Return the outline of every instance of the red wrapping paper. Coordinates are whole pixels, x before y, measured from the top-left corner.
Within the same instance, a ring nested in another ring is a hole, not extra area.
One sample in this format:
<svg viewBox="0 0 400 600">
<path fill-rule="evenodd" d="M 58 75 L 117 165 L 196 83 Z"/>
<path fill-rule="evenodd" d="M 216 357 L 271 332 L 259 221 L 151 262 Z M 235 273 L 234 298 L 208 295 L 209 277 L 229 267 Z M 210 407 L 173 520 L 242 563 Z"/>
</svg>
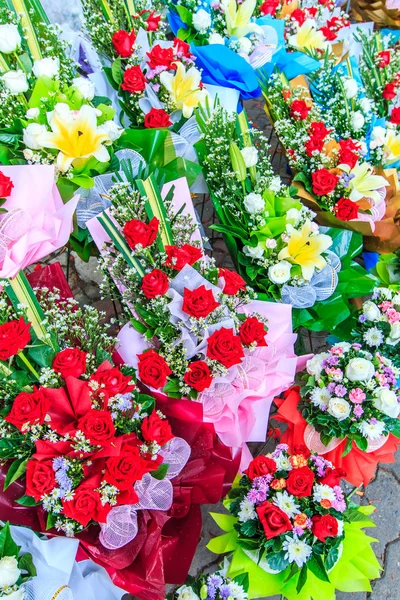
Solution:
<svg viewBox="0 0 400 600">
<path fill-rule="evenodd" d="M 46 287 L 52 291 L 55 287 L 59 290 L 61 299 L 64 300 L 74 297 L 72 291 L 67 281 L 61 266 L 60 263 L 55 263 L 42 267 L 40 264 L 36 265 L 35 270 L 27 276 L 30 285 L 34 288 L 41 288 Z"/>
<path fill-rule="evenodd" d="M 365 487 L 374 476 L 378 463 L 391 463 L 395 461 L 395 453 L 400 443 L 399 439 L 390 434 L 388 439 L 382 447 L 373 452 L 367 453 L 360 450 L 354 442 L 352 449 L 346 456 L 342 457 L 346 443 L 346 439 L 333 450 L 323 454 L 324 458 L 332 462 L 336 468 L 343 468 L 348 475 L 344 478 L 358 488 L 362 483 Z M 299 387 L 291 387 L 284 395 L 284 399 L 275 398 L 275 402 L 278 407 L 278 414 L 273 417 L 277 420 L 289 425 L 281 438 L 281 443 L 287 444 L 293 453 L 296 444 L 304 444 L 304 434 L 307 424 L 298 409 L 298 405 L 300 400 Z"/>
</svg>

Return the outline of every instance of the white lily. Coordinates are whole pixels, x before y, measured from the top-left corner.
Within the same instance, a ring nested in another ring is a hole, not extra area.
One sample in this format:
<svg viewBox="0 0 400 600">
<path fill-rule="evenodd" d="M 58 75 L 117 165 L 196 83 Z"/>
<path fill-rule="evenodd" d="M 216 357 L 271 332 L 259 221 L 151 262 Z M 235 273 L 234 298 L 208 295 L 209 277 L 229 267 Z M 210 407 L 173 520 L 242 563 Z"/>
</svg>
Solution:
<svg viewBox="0 0 400 600">
<path fill-rule="evenodd" d="M 250 33 L 257 33 L 262 35 L 262 28 L 256 24 L 250 22 L 257 4 L 257 0 L 245 0 L 239 6 L 236 0 L 222 0 L 221 5 L 225 13 L 226 26 L 229 37 L 235 36 L 239 38 L 243 37 Z"/>
<path fill-rule="evenodd" d="M 165 71 L 160 74 L 160 81 L 170 94 L 173 102 L 178 110 L 182 110 L 182 113 L 185 118 L 191 118 L 194 108 L 203 103 L 208 95 L 207 91 L 201 88 L 201 74 L 199 70 L 194 67 L 190 67 L 187 71 L 182 63 L 176 63 L 177 70 L 174 74 Z"/>
<path fill-rule="evenodd" d="M 372 199 L 376 205 L 381 199 L 381 194 L 376 190 L 389 185 L 387 181 L 384 177 L 374 174 L 374 170 L 371 164 L 364 162 L 366 163 L 357 163 L 355 167 L 352 170 L 348 165 L 342 164 L 338 167 L 349 175 L 353 175 L 353 178 L 349 182 L 349 187 L 350 193 L 349 198 L 351 201 L 356 202 L 364 198 Z"/>
<path fill-rule="evenodd" d="M 324 50 L 327 46 L 327 43 L 322 32 L 316 30 L 314 21 L 307 19 L 300 28 L 298 27 L 296 34 L 289 36 L 288 41 L 289 45 L 302 49 L 305 48 L 312 50 L 320 49 Z"/>
</svg>

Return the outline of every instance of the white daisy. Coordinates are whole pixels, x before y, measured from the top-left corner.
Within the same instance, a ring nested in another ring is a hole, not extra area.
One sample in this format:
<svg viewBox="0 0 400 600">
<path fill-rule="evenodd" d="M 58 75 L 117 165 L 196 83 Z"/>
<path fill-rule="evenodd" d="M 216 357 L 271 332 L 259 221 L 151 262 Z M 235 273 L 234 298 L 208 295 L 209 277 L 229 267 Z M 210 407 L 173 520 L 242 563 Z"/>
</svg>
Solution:
<svg viewBox="0 0 400 600">
<path fill-rule="evenodd" d="M 243 587 L 236 582 L 235 581 L 231 581 L 230 583 L 229 581 L 230 596 L 235 600 L 247 600 L 248 596 Z"/>
<path fill-rule="evenodd" d="M 364 341 L 369 345 L 367 346 L 376 346 L 376 347 L 382 344 L 384 338 L 382 332 L 376 327 L 372 327 L 365 332 L 363 336 Z"/>
<path fill-rule="evenodd" d="M 277 492 L 276 496 L 272 502 L 277 506 L 291 518 L 300 513 L 299 506 L 296 502 L 294 497 L 290 495 L 285 491 L 281 492 Z"/>
<path fill-rule="evenodd" d="M 288 456 L 285 456 L 282 452 L 279 456 L 273 457 L 277 467 L 277 470 L 280 471 L 282 470 L 289 471 L 293 468 L 291 464 Z"/>
<path fill-rule="evenodd" d="M 285 552 L 285 558 L 291 563 L 295 562 L 300 569 L 308 560 L 312 553 L 312 548 L 306 543 L 299 539 L 295 536 L 292 538 L 287 536 L 283 544 L 283 549 Z"/>
<path fill-rule="evenodd" d="M 383 432 L 385 428 L 385 423 L 377 421 L 372 423 L 367 421 L 361 421 L 358 425 L 360 431 L 363 436 L 372 440 L 379 439 Z"/>
<path fill-rule="evenodd" d="M 322 388 L 315 388 L 311 393 L 311 399 L 312 403 L 316 406 L 321 407 L 321 406 L 326 407 L 328 406 L 331 395 L 328 389 L 329 388 L 324 387 Z"/>
<path fill-rule="evenodd" d="M 244 499 L 240 504 L 240 511 L 238 514 L 238 518 L 240 522 L 245 522 L 249 520 L 255 519 L 257 516 L 253 503 L 246 499 Z"/>
<path fill-rule="evenodd" d="M 336 498 L 333 490 L 330 486 L 322 484 L 315 484 L 313 492 L 313 498 L 316 503 L 320 503 L 323 500 L 329 500 L 330 502 L 334 502 Z"/>
</svg>

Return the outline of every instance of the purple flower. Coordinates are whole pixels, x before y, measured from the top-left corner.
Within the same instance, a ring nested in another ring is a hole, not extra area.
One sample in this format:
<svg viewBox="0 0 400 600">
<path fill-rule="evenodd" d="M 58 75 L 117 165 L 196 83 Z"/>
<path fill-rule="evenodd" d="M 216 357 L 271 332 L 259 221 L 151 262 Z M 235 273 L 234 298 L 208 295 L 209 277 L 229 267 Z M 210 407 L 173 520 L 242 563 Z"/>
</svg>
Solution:
<svg viewBox="0 0 400 600">
<path fill-rule="evenodd" d="M 288 450 L 288 445 L 286 444 L 278 444 L 275 449 L 275 450 L 272 454 L 273 457 L 279 457 L 281 453 Z"/>
<path fill-rule="evenodd" d="M 359 321 L 362 323 L 366 322 L 367 318 L 365 314 L 363 314 L 359 316 Z"/>
<path fill-rule="evenodd" d="M 370 424 L 376 425 L 378 422 L 376 418 L 371 418 L 370 420 Z"/>
<path fill-rule="evenodd" d="M 228 598 L 230 596 L 231 592 L 230 588 L 228 584 L 224 584 L 223 586 L 222 584 L 219 590 L 221 597 L 223 600 Z"/>
<path fill-rule="evenodd" d="M 339 362 L 339 357 L 337 356 L 331 356 L 326 359 L 326 363 L 330 366 L 336 366 Z"/>
<path fill-rule="evenodd" d="M 354 411 L 353 409 L 354 415 L 358 418 L 359 418 L 363 415 L 364 411 L 360 404 L 358 404 L 354 406 Z"/>
<path fill-rule="evenodd" d="M 335 390 L 334 390 L 337 397 L 344 397 L 346 394 L 347 393 L 347 389 L 344 385 L 340 384 L 338 385 L 336 385 Z"/>
<path fill-rule="evenodd" d="M 256 489 L 252 489 L 248 492 L 247 496 L 247 500 L 253 503 L 256 503 L 257 501 L 257 495 L 258 493 Z"/>
<path fill-rule="evenodd" d="M 360 350 L 362 346 L 360 346 L 362 345 L 358 343 L 354 343 L 353 345 L 352 343 L 352 348 L 356 350 Z"/>
<path fill-rule="evenodd" d="M 327 387 L 328 391 L 331 393 L 333 393 L 335 391 L 336 385 L 334 382 L 330 382 Z"/>
<path fill-rule="evenodd" d="M 299 537 L 303 535 L 304 534 L 304 530 L 300 527 L 298 526 L 294 526 L 293 529 L 293 533 L 294 533 Z"/>
</svg>

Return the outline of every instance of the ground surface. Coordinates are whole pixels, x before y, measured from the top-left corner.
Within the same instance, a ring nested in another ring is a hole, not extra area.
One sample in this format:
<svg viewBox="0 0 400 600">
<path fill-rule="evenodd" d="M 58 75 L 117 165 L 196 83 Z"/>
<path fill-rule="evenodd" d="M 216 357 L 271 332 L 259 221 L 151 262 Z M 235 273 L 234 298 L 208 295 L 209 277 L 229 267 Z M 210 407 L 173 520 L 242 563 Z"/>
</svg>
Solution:
<svg viewBox="0 0 400 600">
<path fill-rule="evenodd" d="M 397 462 L 392 465 L 384 465 L 379 468 L 375 478 L 358 498 L 362 504 L 373 504 L 377 510 L 373 517 L 376 524 L 376 530 L 371 530 L 370 534 L 380 540 L 374 546 L 375 552 L 384 569 L 381 579 L 373 582 L 372 593 L 345 594 L 338 592 L 337 600 L 400 600 L 400 453 Z M 113 316 L 114 310 L 112 303 L 99 297 L 98 284 L 101 278 L 96 271 L 96 258 L 91 259 L 87 265 L 71 255 L 69 267 L 69 281 L 76 298 L 83 304 L 92 303 L 101 310 L 105 310 L 108 316 Z M 219 533 L 218 528 L 209 516 L 208 511 L 222 511 L 222 506 L 204 506 L 204 526 L 198 549 L 190 573 L 195 575 L 205 570 L 216 570 L 220 561 L 220 557 L 213 555 L 205 548 L 210 537 Z M 247 104 L 249 116 L 258 127 L 265 130 L 271 138 L 271 153 L 274 169 L 283 179 L 288 177 L 284 157 L 271 131 L 260 99 Z M 230 266 L 230 261 L 222 239 L 214 235 L 208 228 L 215 220 L 210 202 L 199 196 L 195 201 L 197 209 L 211 242 L 214 256 L 220 266 Z M 66 4 L 58 0 L 44 0 L 43 3 L 52 19 L 61 23 L 68 22 L 72 27 L 79 28 L 80 18 L 80 9 L 78 0 L 71 0 Z M 319 351 L 324 345 L 324 335 L 303 333 L 303 341 L 308 351 Z M 268 439 L 265 444 L 253 445 L 254 455 L 263 449 L 267 452 L 272 450 L 274 442 Z M 67 255 L 65 251 L 58 259 L 66 269 Z M 272 600 L 280 600 L 277 596 Z"/>
</svg>

